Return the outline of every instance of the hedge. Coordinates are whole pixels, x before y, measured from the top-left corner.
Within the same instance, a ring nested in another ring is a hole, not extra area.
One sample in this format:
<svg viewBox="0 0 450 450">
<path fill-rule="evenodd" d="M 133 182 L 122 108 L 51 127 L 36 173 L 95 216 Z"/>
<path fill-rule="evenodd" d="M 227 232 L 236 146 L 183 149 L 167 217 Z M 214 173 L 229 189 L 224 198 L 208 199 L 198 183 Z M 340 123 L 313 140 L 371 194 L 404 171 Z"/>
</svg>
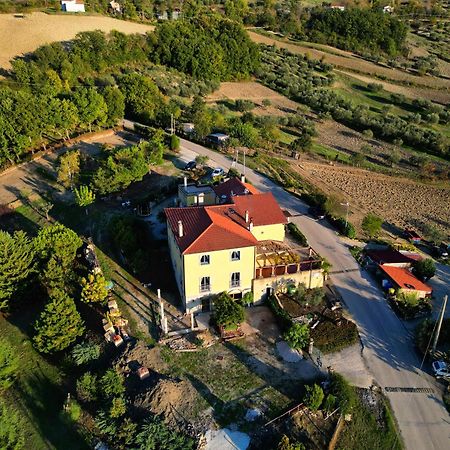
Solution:
<svg viewBox="0 0 450 450">
<path fill-rule="evenodd" d="M 277 301 L 272 294 L 267 301 L 270 308 L 274 314 L 282 331 L 289 329 L 293 322 L 289 315 L 284 309 L 280 307 Z"/>
<path fill-rule="evenodd" d="M 301 246 L 306 247 L 308 246 L 308 242 L 306 237 L 300 230 L 297 226 L 297 225 L 293 223 L 289 223 L 287 226 L 289 233 L 291 234 L 295 241 L 297 241 Z"/>
</svg>

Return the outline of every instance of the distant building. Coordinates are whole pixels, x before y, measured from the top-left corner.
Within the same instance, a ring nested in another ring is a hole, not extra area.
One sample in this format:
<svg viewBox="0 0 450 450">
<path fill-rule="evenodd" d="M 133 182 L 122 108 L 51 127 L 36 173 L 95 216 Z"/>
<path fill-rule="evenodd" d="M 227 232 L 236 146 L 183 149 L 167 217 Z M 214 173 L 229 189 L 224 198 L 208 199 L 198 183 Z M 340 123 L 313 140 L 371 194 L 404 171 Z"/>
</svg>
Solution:
<svg viewBox="0 0 450 450">
<path fill-rule="evenodd" d="M 117 2 L 113 0 L 109 2 L 109 4 L 112 11 L 114 12 L 121 13 L 121 5 Z"/>
<path fill-rule="evenodd" d="M 334 9 L 338 10 L 343 11 L 346 9 L 344 5 L 331 4 L 329 7 L 330 9 Z"/>
<path fill-rule="evenodd" d="M 227 134 L 221 133 L 214 133 L 209 135 L 208 135 L 206 139 L 212 144 L 218 146 L 224 146 L 227 142 L 229 140 L 229 136 Z"/>
<path fill-rule="evenodd" d="M 419 298 L 423 298 L 430 297 L 432 293 L 432 288 L 416 278 L 407 268 L 390 266 L 388 265 L 380 265 L 379 268 L 383 278 L 382 283 L 384 289 L 395 289 L 399 293 L 415 294 Z"/>
<path fill-rule="evenodd" d="M 84 1 L 82 0 L 61 0 L 61 7 L 62 11 L 67 12 L 85 12 L 85 8 Z"/>
</svg>

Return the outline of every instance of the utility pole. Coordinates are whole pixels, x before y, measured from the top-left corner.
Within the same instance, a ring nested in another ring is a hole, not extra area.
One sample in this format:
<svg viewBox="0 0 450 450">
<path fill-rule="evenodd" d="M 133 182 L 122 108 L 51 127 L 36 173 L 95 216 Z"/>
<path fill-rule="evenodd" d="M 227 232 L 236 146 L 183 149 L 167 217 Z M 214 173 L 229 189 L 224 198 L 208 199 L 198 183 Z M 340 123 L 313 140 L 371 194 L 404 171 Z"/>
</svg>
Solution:
<svg viewBox="0 0 450 450">
<path fill-rule="evenodd" d="M 348 223 L 349 207 L 349 203 L 348 201 L 345 203 L 340 203 L 340 205 L 345 206 L 346 206 L 346 212 L 345 225 L 345 229 L 347 229 Z"/>
<path fill-rule="evenodd" d="M 445 295 L 443 299 L 443 304 L 438 321 L 438 324 L 432 348 L 432 354 L 434 355 L 439 337 L 444 316 L 447 302 L 447 295 Z"/>
</svg>

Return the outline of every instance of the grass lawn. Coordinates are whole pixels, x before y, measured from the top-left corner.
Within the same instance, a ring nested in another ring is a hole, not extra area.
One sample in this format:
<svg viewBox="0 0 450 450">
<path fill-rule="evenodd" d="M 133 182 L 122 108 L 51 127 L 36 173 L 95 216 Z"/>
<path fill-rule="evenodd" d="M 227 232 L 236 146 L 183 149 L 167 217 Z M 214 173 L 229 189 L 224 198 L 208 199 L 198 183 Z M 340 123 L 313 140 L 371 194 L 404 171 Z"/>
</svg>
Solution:
<svg viewBox="0 0 450 450">
<path fill-rule="evenodd" d="M 20 317 L 20 322 L 16 326 L 12 324 L 2 316 L 0 316 L 0 334 L 8 339 L 20 356 L 21 371 L 15 384 L 2 396 L 10 406 L 18 411 L 22 419 L 22 426 L 25 436 L 27 449 L 85 449 L 89 448 L 81 435 L 74 428 L 63 421 L 60 415 L 68 391 L 63 386 L 64 374 L 56 367 L 35 351 L 29 338 L 20 328 L 30 321 L 30 316 L 26 313 Z"/>
</svg>

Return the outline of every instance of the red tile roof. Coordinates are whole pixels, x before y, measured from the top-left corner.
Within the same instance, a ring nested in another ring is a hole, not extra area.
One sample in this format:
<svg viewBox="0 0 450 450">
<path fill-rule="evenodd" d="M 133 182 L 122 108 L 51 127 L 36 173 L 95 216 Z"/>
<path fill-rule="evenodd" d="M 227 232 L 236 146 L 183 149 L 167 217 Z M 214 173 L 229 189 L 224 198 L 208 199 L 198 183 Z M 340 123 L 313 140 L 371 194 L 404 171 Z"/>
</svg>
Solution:
<svg viewBox="0 0 450 450">
<path fill-rule="evenodd" d="M 231 202 L 234 196 L 239 196 L 253 194 L 259 194 L 259 191 L 254 187 L 248 183 L 244 183 L 239 180 L 239 178 L 234 177 L 216 186 L 213 186 L 213 189 L 218 197 L 223 199 L 223 202 Z"/>
<path fill-rule="evenodd" d="M 226 205 L 216 205 L 201 207 L 169 208 L 165 209 L 167 219 L 181 252 L 187 254 L 253 246 L 258 242 L 249 230 L 250 220 L 256 226 L 287 223 L 286 218 L 272 194 L 265 194 L 237 196 L 232 198 L 233 203 Z M 178 221 L 183 223 L 183 237 L 178 236 Z M 244 221 L 248 210 L 249 222 Z"/>
<path fill-rule="evenodd" d="M 169 208 L 165 209 L 166 215 L 170 226 L 180 249 L 183 254 L 188 254 L 206 252 L 228 249 L 255 246 L 257 242 L 256 238 L 244 227 L 227 217 L 224 210 L 228 209 L 228 206 L 214 206 L 212 207 L 203 207 Z M 180 219 L 183 224 L 183 237 L 179 237 L 178 232 L 178 222 Z"/>
<path fill-rule="evenodd" d="M 387 274 L 390 279 L 401 289 L 408 289 L 420 291 L 423 291 L 427 293 L 432 293 L 432 288 L 422 282 L 413 275 L 408 269 L 402 268 L 392 266 L 380 265 L 380 269 Z"/>
<path fill-rule="evenodd" d="M 287 219 L 286 217 L 280 208 L 272 193 L 265 193 L 261 194 L 248 196 L 238 196 L 233 198 L 233 207 L 239 215 L 245 218 L 245 211 L 248 211 L 250 219 L 252 219 L 254 226 L 258 226 L 276 224 L 287 224 Z"/>
<path fill-rule="evenodd" d="M 381 250 L 367 250 L 367 254 L 372 260 L 378 264 L 412 263 L 413 261 L 412 259 L 396 250 L 390 249 L 385 249 Z"/>
</svg>

